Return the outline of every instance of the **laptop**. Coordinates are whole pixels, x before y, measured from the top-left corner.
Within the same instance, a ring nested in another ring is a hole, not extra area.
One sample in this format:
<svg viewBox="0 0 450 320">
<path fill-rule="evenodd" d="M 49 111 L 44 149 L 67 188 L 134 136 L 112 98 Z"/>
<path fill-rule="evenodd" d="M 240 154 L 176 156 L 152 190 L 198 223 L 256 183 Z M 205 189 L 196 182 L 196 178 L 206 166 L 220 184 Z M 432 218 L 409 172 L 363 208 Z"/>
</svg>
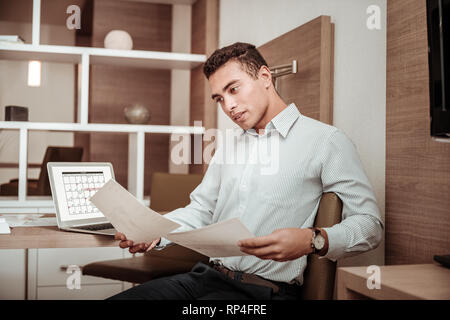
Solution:
<svg viewBox="0 0 450 320">
<path fill-rule="evenodd" d="M 114 178 L 114 173 L 111 163 L 77 162 L 48 162 L 47 166 L 53 200 L 55 207 L 58 227 L 62 230 L 86 233 L 108 235 L 113 235 L 117 232 L 112 225 L 106 218 L 99 209 L 94 206 L 89 200 L 105 183 Z"/>
</svg>

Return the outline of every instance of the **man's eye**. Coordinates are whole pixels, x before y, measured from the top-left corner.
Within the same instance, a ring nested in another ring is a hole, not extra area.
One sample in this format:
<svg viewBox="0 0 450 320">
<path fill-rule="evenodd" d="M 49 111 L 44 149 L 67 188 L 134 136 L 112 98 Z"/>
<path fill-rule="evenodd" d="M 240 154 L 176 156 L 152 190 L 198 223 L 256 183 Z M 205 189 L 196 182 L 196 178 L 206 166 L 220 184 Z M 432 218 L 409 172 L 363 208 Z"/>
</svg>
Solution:
<svg viewBox="0 0 450 320">
<path fill-rule="evenodd" d="M 229 90 L 233 93 L 234 93 L 238 91 L 237 88 L 238 90 L 238 86 L 234 87 L 233 87 Z"/>
<path fill-rule="evenodd" d="M 215 102 L 217 103 L 221 103 L 223 100 L 223 98 L 219 97 L 221 98 L 216 98 Z"/>
</svg>

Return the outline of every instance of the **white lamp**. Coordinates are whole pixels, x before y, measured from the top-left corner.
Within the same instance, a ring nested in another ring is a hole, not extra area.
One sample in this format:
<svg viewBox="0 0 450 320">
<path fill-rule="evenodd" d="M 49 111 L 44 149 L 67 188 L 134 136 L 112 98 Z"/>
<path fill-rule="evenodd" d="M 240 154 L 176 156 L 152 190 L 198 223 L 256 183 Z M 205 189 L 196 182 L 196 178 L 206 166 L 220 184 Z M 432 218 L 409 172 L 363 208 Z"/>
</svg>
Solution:
<svg viewBox="0 0 450 320">
<path fill-rule="evenodd" d="M 28 86 L 33 87 L 39 87 L 41 83 L 41 61 L 29 61 L 28 70 Z"/>
</svg>

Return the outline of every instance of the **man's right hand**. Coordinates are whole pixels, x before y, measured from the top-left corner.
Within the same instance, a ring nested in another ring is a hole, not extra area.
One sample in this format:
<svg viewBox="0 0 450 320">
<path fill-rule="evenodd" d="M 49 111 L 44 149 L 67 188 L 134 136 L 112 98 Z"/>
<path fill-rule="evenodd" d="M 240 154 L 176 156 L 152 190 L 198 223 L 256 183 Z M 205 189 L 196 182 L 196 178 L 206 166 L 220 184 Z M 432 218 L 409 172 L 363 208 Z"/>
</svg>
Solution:
<svg viewBox="0 0 450 320">
<path fill-rule="evenodd" d="M 126 236 L 122 233 L 118 232 L 116 232 L 115 236 L 115 240 L 121 240 L 119 244 L 119 247 L 124 249 L 129 248 L 129 252 L 132 253 L 141 253 L 149 251 L 152 249 L 160 242 L 161 238 L 159 238 L 155 240 L 150 243 L 142 243 L 134 244 L 132 240 L 127 240 Z"/>
</svg>

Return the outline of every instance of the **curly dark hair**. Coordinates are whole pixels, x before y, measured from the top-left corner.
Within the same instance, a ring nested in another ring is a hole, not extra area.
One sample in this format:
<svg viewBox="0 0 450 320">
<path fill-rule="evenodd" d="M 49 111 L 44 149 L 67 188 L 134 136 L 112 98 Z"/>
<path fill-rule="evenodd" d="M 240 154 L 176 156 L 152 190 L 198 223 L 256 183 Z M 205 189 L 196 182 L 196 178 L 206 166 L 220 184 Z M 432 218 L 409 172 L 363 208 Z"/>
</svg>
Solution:
<svg viewBox="0 0 450 320">
<path fill-rule="evenodd" d="M 256 79 L 261 66 L 268 66 L 268 64 L 253 44 L 237 42 L 234 44 L 218 49 L 208 58 L 203 67 L 203 71 L 207 79 L 221 67 L 230 60 L 234 60 L 240 63 L 244 71 L 248 73 L 252 78 Z"/>
</svg>

